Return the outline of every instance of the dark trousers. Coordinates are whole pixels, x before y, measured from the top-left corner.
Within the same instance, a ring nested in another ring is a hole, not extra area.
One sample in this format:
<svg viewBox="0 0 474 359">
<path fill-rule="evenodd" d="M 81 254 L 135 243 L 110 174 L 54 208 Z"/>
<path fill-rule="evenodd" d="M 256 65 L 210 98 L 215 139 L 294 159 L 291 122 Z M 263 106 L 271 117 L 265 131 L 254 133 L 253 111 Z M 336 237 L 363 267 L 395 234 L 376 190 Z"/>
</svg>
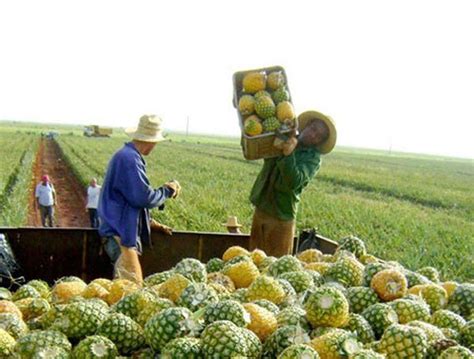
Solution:
<svg viewBox="0 0 474 359">
<path fill-rule="evenodd" d="M 41 222 L 42 222 L 43 227 L 47 227 L 47 221 L 49 227 L 53 227 L 54 225 L 54 218 L 53 220 L 54 214 L 54 207 L 52 206 L 44 206 L 40 205 Z"/>
<path fill-rule="evenodd" d="M 97 209 L 93 208 L 89 208 L 88 210 L 89 212 L 90 224 L 92 228 L 98 228 L 99 226 L 99 219 Z"/>
</svg>

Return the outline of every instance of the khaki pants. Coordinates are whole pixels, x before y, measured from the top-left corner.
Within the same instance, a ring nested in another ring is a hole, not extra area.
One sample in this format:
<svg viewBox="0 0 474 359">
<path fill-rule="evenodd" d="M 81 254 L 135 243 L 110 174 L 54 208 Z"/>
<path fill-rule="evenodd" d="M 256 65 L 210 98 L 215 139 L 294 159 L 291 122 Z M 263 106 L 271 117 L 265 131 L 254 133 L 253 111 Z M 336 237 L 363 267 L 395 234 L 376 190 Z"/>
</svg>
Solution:
<svg viewBox="0 0 474 359">
<path fill-rule="evenodd" d="M 295 221 L 284 221 L 273 217 L 257 209 L 256 208 L 253 218 L 250 239 L 250 249 L 252 250 L 257 248 L 263 250 L 268 255 L 278 257 L 292 253 L 293 249 L 295 226 Z"/>
</svg>

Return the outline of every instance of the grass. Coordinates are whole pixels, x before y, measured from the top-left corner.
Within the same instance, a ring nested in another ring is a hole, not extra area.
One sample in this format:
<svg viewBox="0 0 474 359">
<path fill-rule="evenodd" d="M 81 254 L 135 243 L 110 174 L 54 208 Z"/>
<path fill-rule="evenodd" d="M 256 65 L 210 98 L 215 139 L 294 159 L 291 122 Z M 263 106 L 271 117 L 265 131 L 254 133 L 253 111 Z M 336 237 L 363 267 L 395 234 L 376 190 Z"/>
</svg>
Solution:
<svg viewBox="0 0 474 359">
<path fill-rule="evenodd" d="M 304 192 L 297 223 L 298 229 L 316 226 L 323 235 L 338 240 L 352 233 L 365 240 L 370 252 L 387 259 L 396 260 L 413 269 L 429 265 L 437 267 L 446 277 L 472 281 L 474 277 L 474 221 L 474 195 L 472 188 L 474 169 L 472 160 L 384 153 L 375 151 L 340 149 L 324 158 L 321 171 Z M 244 225 L 244 231 L 249 231 L 253 209 L 248 200 L 250 189 L 261 166 L 261 161 L 246 161 L 242 155 L 238 139 L 198 136 L 189 136 L 170 134 L 171 142 L 160 143 L 147 160 L 149 177 L 154 185 L 158 186 L 172 178 L 179 180 L 184 189 L 179 199 L 168 202 L 164 212 L 154 211 L 153 217 L 177 229 L 201 231 L 224 231 L 222 224 L 229 215 L 236 215 Z M 108 161 L 112 155 L 126 141 L 126 137 L 116 136 L 107 140 L 69 135 L 59 137 L 59 143 L 85 185 L 91 177 L 103 178 Z"/>
</svg>

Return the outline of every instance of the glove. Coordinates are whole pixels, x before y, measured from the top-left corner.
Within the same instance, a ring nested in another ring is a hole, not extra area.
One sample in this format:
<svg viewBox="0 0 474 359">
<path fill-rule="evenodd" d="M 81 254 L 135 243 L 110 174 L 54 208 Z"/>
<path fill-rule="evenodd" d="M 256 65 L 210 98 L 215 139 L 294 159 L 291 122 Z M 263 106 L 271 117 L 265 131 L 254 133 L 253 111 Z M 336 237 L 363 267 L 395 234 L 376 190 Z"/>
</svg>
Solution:
<svg viewBox="0 0 474 359">
<path fill-rule="evenodd" d="M 117 278 L 130 280 L 140 285 L 141 286 L 143 282 L 143 278 L 142 269 L 138 258 L 138 254 L 135 248 L 128 248 L 120 245 L 121 254 L 117 261 L 115 265 L 115 275 Z"/>
<path fill-rule="evenodd" d="M 151 218 L 150 225 L 151 230 L 162 233 L 166 235 L 172 235 L 172 228 L 162 224 L 157 221 Z"/>
<path fill-rule="evenodd" d="M 296 147 L 298 143 L 298 141 L 296 137 L 291 137 L 286 140 L 284 140 L 280 137 L 276 137 L 274 141 L 273 146 L 283 152 L 283 155 L 288 156 L 293 152 Z"/>
<path fill-rule="evenodd" d="M 178 181 L 174 180 L 172 180 L 168 182 L 163 185 L 173 190 L 174 192 L 172 198 L 177 198 L 180 193 L 181 189 L 181 187 Z"/>
</svg>

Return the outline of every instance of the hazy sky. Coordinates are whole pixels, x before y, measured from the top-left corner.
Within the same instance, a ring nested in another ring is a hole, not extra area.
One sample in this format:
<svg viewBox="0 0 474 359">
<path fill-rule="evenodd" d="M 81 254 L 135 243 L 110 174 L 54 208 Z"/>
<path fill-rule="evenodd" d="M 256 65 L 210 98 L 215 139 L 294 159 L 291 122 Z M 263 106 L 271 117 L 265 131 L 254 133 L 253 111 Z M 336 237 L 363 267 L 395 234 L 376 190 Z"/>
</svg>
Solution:
<svg viewBox="0 0 474 359">
<path fill-rule="evenodd" d="M 0 1 L 0 119 L 127 126 L 134 125 L 142 113 L 156 113 L 162 116 L 166 129 L 185 130 L 186 118 L 190 118 L 190 132 L 239 135 L 237 114 L 232 105 L 232 74 L 236 71 L 280 64 L 286 68 L 294 104 L 298 113 L 308 109 L 316 109 L 332 116 L 338 125 L 339 145 L 431 153 L 474 158 L 474 3 L 470 1 L 403 0 L 345 1 L 127 1 L 17 1 Z"/>
</svg>

